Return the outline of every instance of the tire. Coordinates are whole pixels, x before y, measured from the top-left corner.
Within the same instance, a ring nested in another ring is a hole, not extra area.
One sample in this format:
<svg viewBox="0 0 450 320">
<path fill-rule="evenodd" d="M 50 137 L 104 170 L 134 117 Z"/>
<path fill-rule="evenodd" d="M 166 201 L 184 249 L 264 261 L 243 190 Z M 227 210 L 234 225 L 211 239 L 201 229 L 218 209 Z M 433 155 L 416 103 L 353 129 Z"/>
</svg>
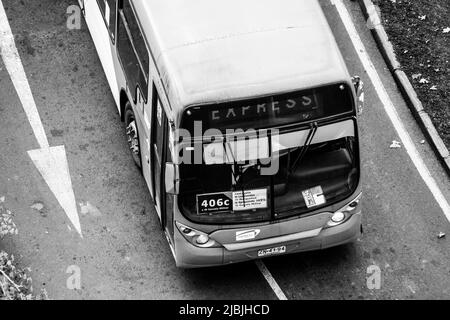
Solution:
<svg viewBox="0 0 450 320">
<path fill-rule="evenodd" d="M 142 170 L 141 154 L 140 147 L 140 143 L 138 130 L 136 120 L 136 118 L 131 105 L 128 101 L 125 106 L 124 122 L 125 122 L 126 129 L 125 133 L 126 133 L 129 149 L 134 162 L 137 167 Z"/>
</svg>

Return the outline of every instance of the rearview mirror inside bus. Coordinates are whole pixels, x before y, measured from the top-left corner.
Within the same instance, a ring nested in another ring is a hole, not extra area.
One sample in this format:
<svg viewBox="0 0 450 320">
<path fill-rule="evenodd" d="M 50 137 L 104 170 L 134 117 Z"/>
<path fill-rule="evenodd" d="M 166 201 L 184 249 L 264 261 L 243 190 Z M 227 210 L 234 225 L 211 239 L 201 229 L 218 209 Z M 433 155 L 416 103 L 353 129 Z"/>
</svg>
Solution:
<svg viewBox="0 0 450 320">
<path fill-rule="evenodd" d="M 166 193 L 176 195 L 174 194 L 178 194 L 178 182 L 176 178 L 176 165 L 173 163 L 167 162 L 165 168 L 165 185 Z"/>
</svg>

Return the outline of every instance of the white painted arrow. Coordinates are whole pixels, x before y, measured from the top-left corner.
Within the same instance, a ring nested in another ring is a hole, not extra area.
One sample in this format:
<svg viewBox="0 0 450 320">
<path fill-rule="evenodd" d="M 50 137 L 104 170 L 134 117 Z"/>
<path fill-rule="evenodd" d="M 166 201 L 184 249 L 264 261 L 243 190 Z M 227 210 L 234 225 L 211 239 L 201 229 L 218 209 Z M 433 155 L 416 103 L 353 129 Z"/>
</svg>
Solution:
<svg viewBox="0 0 450 320">
<path fill-rule="evenodd" d="M 6 68 L 14 85 L 27 117 L 39 145 L 40 149 L 29 151 L 28 154 L 42 176 L 53 193 L 69 219 L 82 238 L 82 233 L 74 194 L 69 169 L 67 158 L 64 146 L 50 147 L 32 94 L 14 39 L 2 1 L 0 0 L 0 52 Z"/>
</svg>

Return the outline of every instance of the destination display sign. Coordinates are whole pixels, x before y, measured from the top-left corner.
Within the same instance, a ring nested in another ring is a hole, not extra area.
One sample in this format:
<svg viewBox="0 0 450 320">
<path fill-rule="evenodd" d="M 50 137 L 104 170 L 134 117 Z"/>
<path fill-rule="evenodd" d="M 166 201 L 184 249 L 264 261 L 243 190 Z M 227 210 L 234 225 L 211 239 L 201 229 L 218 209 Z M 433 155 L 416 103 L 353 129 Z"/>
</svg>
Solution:
<svg viewBox="0 0 450 320">
<path fill-rule="evenodd" d="M 323 111 L 320 104 L 317 96 L 312 93 L 307 95 L 300 95 L 285 99 L 266 101 L 258 101 L 260 102 L 246 105 L 230 105 L 229 107 L 221 108 L 212 108 L 208 111 L 209 119 L 209 123 L 212 125 L 216 124 L 218 125 L 230 122 L 234 123 L 252 119 L 271 118 L 283 117 L 295 115 L 298 119 L 305 120 L 321 116 Z"/>
<path fill-rule="evenodd" d="M 203 131 L 210 129 L 217 129 L 225 131 L 227 129 L 246 129 L 250 128 L 255 129 L 268 128 L 272 127 L 304 122 L 341 114 L 354 110 L 351 89 L 345 84 L 339 84 L 319 88 L 261 98 L 250 99 L 239 101 L 232 101 L 223 103 L 193 107 L 187 109 L 182 118 L 181 127 L 193 132 L 194 123 L 201 124 Z"/>
</svg>

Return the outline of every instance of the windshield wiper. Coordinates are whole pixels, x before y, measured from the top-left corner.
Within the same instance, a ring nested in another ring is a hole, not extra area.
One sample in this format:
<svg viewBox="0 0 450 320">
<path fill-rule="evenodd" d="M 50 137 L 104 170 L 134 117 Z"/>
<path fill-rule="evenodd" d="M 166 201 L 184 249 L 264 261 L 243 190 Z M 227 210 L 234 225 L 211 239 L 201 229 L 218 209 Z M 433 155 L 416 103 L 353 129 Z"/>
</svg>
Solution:
<svg viewBox="0 0 450 320">
<path fill-rule="evenodd" d="M 300 164 L 308 150 L 317 131 L 318 127 L 318 126 L 317 122 L 312 122 L 314 123 L 311 123 L 307 138 L 302 148 L 301 149 L 299 154 L 295 160 L 288 173 L 291 174 L 296 171 L 298 165 Z"/>
<path fill-rule="evenodd" d="M 238 184 L 238 180 L 239 180 L 241 187 L 242 196 L 244 208 L 245 206 L 245 190 L 243 182 L 241 182 L 243 174 L 243 172 L 239 166 L 228 142 L 226 139 L 223 139 L 223 144 L 224 150 L 228 160 L 229 160 L 228 155 L 228 151 L 229 149 L 232 156 L 233 166 L 232 173 L 235 184 Z"/>
</svg>

